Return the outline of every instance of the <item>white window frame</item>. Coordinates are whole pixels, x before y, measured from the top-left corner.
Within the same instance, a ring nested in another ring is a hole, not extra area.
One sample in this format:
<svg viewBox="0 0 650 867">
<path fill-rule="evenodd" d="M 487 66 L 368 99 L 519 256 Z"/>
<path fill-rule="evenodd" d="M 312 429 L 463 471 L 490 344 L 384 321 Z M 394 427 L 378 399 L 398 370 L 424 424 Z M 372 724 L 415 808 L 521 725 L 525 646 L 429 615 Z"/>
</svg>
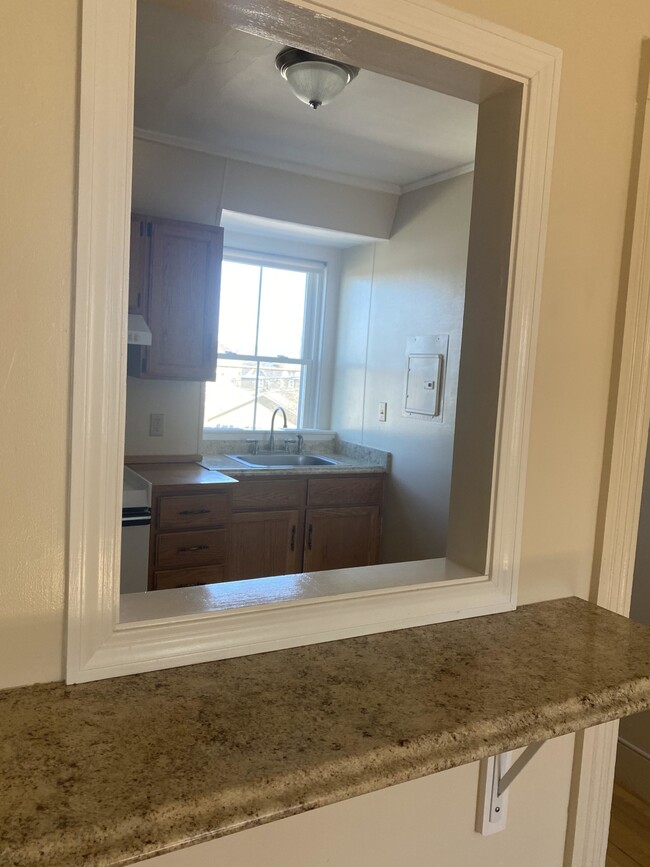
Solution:
<svg viewBox="0 0 650 867">
<path fill-rule="evenodd" d="M 225 247 L 222 260 L 265 267 L 299 271 L 307 274 L 305 313 L 303 332 L 303 346 L 301 358 L 281 358 L 288 363 L 303 364 L 303 374 L 300 404 L 298 414 L 298 429 L 315 429 L 319 427 L 318 413 L 322 365 L 326 361 L 323 357 L 324 318 L 327 288 L 327 263 L 243 249 Z M 257 432 L 265 430 L 259 427 L 239 429 L 203 426 L 203 436 L 217 437 L 222 434 Z M 220 358 L 226 360 L 278 361 L 278 358 L 259 356 L 231 354 L 218 354 L 217 365 Z"/>
<path fill-rule="evenodd" d="M 120 621 L 119 571 L 126 358 L 128 255 L 132 152 L 136 0 L 82 0 L 82 15 L 75 316 L 70 475 L 67 682 L 80 682 L 369 633 L 505 611 L 516 606 L 524 490 L 536 334 L 561 61 L 560 50 L 443 5 L 393 4 L 390 17 L 379 8 L 362 23 L 374 32 L 513 80 L 522 86 L 523 100 L 509 279 L 509 304 L 504 341 L 490 518 L 490 545 L 485 573 L 456 579 L 437 561 L 353 569 L 362 581 L 377 575 L 378 585 L 356 593 L 224 611 L 205 606 L 200 588 L 131 595 L 138 612 L 128 623 Z M 331 18 L 352 21 L 342 0 L 292 0 L 292 4 Z M 392 586 L 381 586 L 387 575 L 395 576 Z"/>
</svg>

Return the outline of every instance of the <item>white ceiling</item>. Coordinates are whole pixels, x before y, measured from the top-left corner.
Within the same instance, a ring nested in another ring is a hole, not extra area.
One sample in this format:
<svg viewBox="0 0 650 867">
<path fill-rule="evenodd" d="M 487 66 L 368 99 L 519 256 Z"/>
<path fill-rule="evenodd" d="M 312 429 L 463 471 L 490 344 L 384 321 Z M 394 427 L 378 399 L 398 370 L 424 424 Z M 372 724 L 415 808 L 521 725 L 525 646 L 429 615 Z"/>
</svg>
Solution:
<svg viewBox="0 0 650 867">
<path fill-rule="evenodd" d="M 322 174 L 343 175 L 352 183 L 393 185 L 401 188 L 473 162 L 476 135 L 477 105 L 363 70 L 336 100 L 316 111 L 299 102 L 276 70 L 273 61 L 282 46 L 254 36 L 200 20 L 148 0 L 139 0 L 136 61 L 135 126 L 139 130 L 185 140 L 212 153 Z"/>
</svg>

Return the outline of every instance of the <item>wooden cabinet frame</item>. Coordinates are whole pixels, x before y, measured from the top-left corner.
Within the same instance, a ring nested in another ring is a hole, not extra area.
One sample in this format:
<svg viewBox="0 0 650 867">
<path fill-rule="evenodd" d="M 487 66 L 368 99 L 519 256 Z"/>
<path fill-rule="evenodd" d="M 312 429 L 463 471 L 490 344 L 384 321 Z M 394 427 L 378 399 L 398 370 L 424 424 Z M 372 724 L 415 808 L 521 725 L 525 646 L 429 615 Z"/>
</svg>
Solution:
<svg viewBox="0 0 650 867">
<path fill-rule="evenodd" d="M 217 342 L 221 269 L 224 230 L 218 227 L 132 214 L 129 284 L 129 311 L 143 314 L 152 332 L 152 346 L 129 346 L 128 374 L 142 378 L 206 382 L 216 378 Z"/>
</svg>

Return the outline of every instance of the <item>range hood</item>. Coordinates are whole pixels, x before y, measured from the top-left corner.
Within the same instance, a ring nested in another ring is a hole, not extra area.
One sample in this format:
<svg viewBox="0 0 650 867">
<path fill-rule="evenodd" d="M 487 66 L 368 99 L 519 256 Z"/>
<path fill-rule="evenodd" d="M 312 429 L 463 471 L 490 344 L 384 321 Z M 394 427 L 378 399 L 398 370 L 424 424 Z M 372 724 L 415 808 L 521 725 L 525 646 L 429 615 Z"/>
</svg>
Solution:
<svg viewBox="0 0 650 867">
<path fill-rule="evenodd" d="M 128 344 L 133 344 L 150 346 L 152 342 L 152 334 L 147 324 L 142 316 L 137 314 L 128 314 Z"/>
</svg>

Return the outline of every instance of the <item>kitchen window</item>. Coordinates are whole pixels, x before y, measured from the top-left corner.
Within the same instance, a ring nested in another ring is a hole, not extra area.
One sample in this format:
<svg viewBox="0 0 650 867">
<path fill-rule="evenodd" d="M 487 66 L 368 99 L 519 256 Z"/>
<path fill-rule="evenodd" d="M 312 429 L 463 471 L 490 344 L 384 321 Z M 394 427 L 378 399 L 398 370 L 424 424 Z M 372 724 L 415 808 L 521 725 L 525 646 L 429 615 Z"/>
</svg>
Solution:
<svg viewBox="0 0 650 867">
<path fill-rule="evenodd" d="M 269 430 L 274 408 L 281 404 L 286 410 L 289 429 L 317 427 L 316 410 L 318 397 L 325 277 L 325 264 L 236 251 L 226 251 L 222 267 L 216 381 L 206 383 L 204 425 L 207 432 L 229 430 Z"/>
</svg>

